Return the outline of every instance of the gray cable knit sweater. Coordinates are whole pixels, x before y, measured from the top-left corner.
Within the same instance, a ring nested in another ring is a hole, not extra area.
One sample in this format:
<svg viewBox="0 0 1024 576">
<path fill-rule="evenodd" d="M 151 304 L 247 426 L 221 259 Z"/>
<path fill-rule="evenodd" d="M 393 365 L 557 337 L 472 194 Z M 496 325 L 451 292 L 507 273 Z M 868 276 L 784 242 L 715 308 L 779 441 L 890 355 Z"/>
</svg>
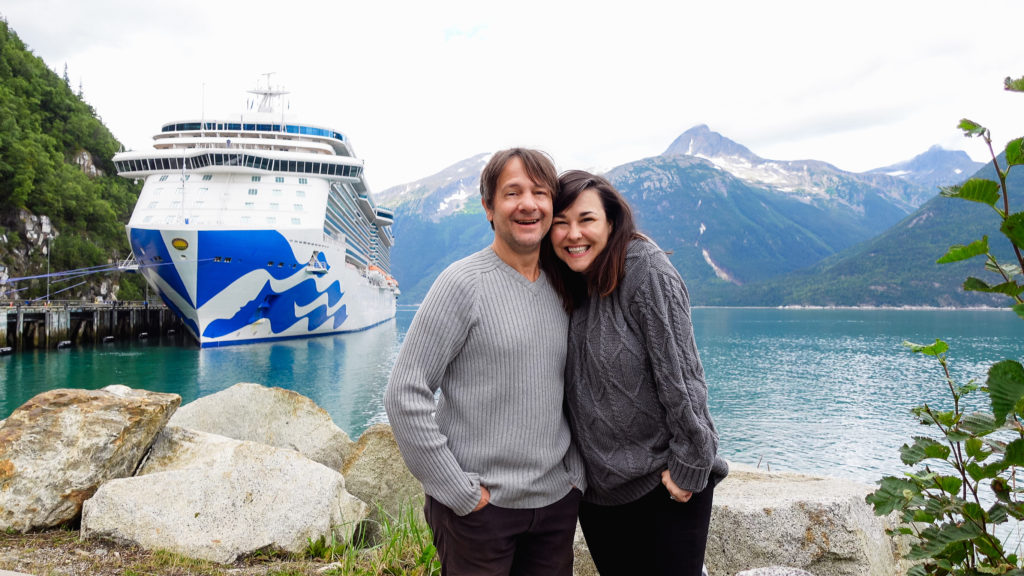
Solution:
<svg viewBox="0 0 1024 576">
<path fill-rule="evenodd" d="M 461 516 L 470 513 L 480 500 L 482 483 L 490 492 L 492 504 L 508 508 L 540 508 L 564 497 L 573 485 L 585 488 L 581 460 L 572 445 L 569 426 L 563 408 L 564 387 L 563 374 L 568 320 L 557 295 L 543 274 L 533 283 L 505 263 L 489 247 L 449 266 L 436 280 L 410 325 L 390 378 L 385 397 L 385 407 L 402 455 L 411 471 L 423 484 L 425 492 Z"/>
<path fill-rule="evenodd" d="M 638 499 L 660 483 L 662 470 L 668 469 L 674 482 L 682 489 L 698 492 L 704 489 L 710 477 L 715 483 L 728 473 L 727 462 L 717 457 L 718 436 L 707 406 L 707 388 L 693 333 L 686 285 L 663 252 L 654 243 L 634 239 L 628 248 L 624 278 L 614 293 L 604 298 L 592 297 L 572 314 L 566 370 L 566 393 L 575 442 L 586 464 L 588 484 L 585 500 L 602 505 L 624 504 Z"/>
</svg>

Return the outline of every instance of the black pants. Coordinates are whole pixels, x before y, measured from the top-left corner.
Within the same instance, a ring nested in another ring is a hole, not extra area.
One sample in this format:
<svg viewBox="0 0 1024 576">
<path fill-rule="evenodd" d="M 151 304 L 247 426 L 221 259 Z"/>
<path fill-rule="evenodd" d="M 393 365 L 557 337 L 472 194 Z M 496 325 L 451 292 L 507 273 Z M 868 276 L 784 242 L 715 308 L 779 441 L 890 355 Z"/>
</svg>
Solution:
<svg viewBox="0 0 1024 576">
<path fill-rule="evenodd" d="M 616 506 L 602 506 L 584 502 L 580 504 L 580 523 L 592 557 L 601 576 L 661 575 L 666 576 L 701 576 L 709 528 L 714 488 L 710 482 L 705 489 L 684 503 L 671 500 L 667 489 L 661 485 L 634 502 Z"/>
<path fill-rule="evenodd" d="M 464 516 L 457 516 L 452 510 L 427 495 L 424 508 L 425 517 L 433 532 L 433 541 L 442 564 L 442 576 L 572 576 L 573 558 L 572 548 L 581 493 L 574 487 L 566 496 L 551 505 L 535 509 L 509 509 L 490 505 Z"/>
</svg>

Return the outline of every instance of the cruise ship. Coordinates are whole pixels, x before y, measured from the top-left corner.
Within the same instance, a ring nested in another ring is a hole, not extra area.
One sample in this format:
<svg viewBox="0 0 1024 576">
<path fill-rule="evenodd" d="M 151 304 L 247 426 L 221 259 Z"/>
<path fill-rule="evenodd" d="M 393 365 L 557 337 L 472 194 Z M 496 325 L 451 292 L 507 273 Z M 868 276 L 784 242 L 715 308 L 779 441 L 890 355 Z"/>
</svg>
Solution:
<svg viewBox="0 0 1024 576">
<path fill-rule="evenodd" d="M 247 110 L 233 117 L 177 121 L 165 124 L 153 139 L 153 150 L 120 152 L 113 159 L 120 176 L 145 182 L 126 229 L 138 271 L 180 317 L 201 347 L 208 347 L 304 337 L 366 329 L 394 318 L 399 289 L 390 272 L 393 212 L 376 204 L 364 178 L 363 163 L 355 154 L 347 136 L 328 127 L 291 121 L 281 106 L 286 91 L 266 84 L 250 91 L 254 96 Z"/>
</svg>

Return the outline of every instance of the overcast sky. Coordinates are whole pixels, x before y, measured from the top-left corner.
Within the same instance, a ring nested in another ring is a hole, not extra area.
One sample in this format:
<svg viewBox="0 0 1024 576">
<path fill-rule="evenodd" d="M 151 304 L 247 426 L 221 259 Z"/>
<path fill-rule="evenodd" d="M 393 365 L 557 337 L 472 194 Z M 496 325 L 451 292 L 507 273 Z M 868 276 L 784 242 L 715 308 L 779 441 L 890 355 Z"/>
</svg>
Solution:
<svg viewBox="0 0 1024 576">
<path fill-rule="evenodd" d="M 988 159 L 981 141 L 964 139 L 955 126 L 965 116 L 991 128 L 998 145 L 1024 134 L 1024 95 L 1003 92 L 1002 78 L 1024 76 L 1024 0 L 867 0 L 840 3 L 817 0 L 632 0 L 616 2 L 394 0 L 269 2 L 261 0 L 3 0 L 0 13 L 31 50 L 60 75 L 66 65 L 73 89 L 81 83 L 85 98 L 126 148 L 145 148 L 164 122 L 239 113 L 261 74 L 269 72 L 289 91 L 290 112 L 346 133 L 365 162 L 369 182 L 377 190 L 425 177 L 472 155 L 518 145 L 541 148 L 553 156 L 559 169 L 586 168 L 602 170 L 663 152 L 683 131 L 702 123 L 767 159 L 821 159 L 849 171 L 863 171 L 907 160 L 935 145 L 965 150 L 977 160 Z"/>
</svg>

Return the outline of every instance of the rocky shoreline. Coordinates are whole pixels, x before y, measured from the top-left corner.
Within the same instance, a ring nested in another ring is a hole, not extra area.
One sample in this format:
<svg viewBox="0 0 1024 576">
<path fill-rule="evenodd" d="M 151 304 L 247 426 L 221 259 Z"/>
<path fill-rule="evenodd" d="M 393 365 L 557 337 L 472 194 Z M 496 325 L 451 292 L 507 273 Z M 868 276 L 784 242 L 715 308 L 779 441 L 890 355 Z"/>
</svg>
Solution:
<svg viewBox="0 0 1024 576">
<path fill-rule="evenodd" d="M 62 389 L 41 393 L 0 422 L 0 527 L 10 533 L 27 533 L 79 522 L 83 542 L 111 542 L 143 551 L 166 550 L 187 558 L 228 565 L 267 551 L 301 553 L 310 541 L 324 536 L 344 542 L 357 530 L 367 530 L 381 514 L 397 514 L 401 508 L 422 500 L 422 488 L 404 466 L 388 425 L 373 425 L 354 442 L 332 422 L 328 414 L 306 397 L 291 391 L 243 383 L 179 407 L 180 396 L 114 386 L 95 391 Z M 710 576 L 722 576 L 778 566 L 819 576 L 894 576 L 906 572 L 900 556 L 907 543 L 885 535 L 893 519 L 875 517 L 863 498 L 873 487 L 837 479 L 765 472 L 733 463 L 731 475 L 717 487 L 706 561 Z M 582 576 L 596 574 L 582 535 L 577 530 L 575 574 Z M 0 573 L 9 566 L 0 547 Z"/>
</svg>

